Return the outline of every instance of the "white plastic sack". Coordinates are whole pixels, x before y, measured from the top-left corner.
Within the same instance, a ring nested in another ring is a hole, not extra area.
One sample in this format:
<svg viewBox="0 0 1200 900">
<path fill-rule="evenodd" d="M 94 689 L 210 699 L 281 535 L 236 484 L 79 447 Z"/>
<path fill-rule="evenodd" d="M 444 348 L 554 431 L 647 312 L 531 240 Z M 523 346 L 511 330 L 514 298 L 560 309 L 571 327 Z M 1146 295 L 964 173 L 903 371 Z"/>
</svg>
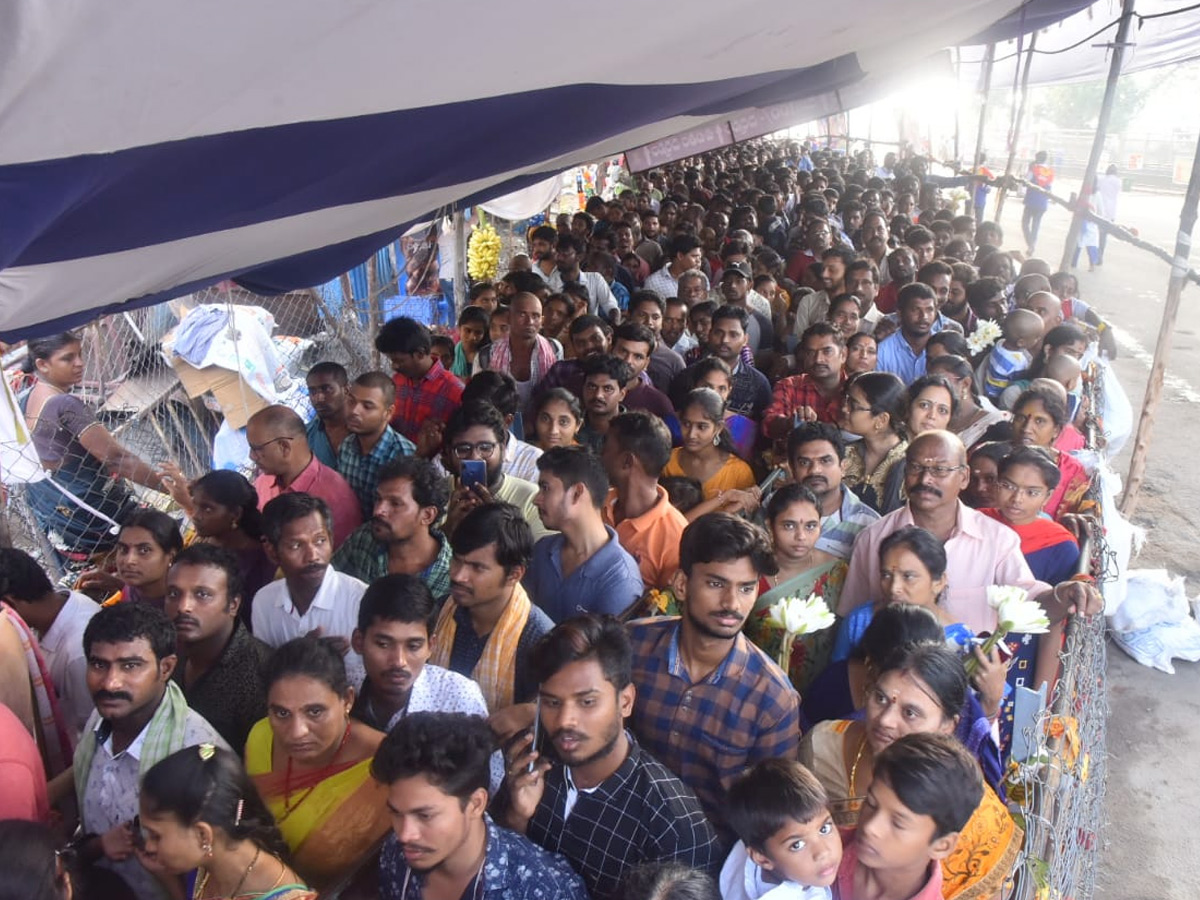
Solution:
<svg viewBox="0 0 1200 900">
<path fill-rule="evenodd" d="M 1139 663 L 1174 675 L 1173 659 L 1180 659 L 1193 662 L 1200 661 L 1200 624 L 1190 617 L 1181 622 L 1160 623 L 1143 630 L 1128 632 L 1111 632 L 1114 642 Z"/>
<path fill-rule="evenodd" d="M 1130 559 L 1140 548 L 1145 539 L 1145 529 L 1130 522 L 1121 515 L 1116 498 L 1122 490 L 1121 477 L 1102 461 L 1099 466 L 1099 480 L 1105 542 L 1111 555 L 1110 567 L 1115 570 L 1115 578 L 1103 585 L 1106 614 L 1111 617 L 1116 615 L 1126 599 Z"/>
<path fill-rule="evenodd" d="M 1179 624 L 1190 620 L 1190 609 L 1183 576 L 1173 576 L 1165 569 L 1135 570 L 1128 573 L 1126 598 L 1120 608 L 1108 612 L 1110 625 L 1116 632 L 1127 633 L 1139 632 L 1161 624 Z"/>
<path fill-rule="evenodd" d="M 1117 456 L 1133 432 L 1134 424 L 1134 414 L 1128 397 L 1108 362 L 1102 360 L 1100 366 L 1104 403 L 1102 414 L 1103 429 L 1105 441 L 1104 454 L 1111 459 Z"/>
</svg>

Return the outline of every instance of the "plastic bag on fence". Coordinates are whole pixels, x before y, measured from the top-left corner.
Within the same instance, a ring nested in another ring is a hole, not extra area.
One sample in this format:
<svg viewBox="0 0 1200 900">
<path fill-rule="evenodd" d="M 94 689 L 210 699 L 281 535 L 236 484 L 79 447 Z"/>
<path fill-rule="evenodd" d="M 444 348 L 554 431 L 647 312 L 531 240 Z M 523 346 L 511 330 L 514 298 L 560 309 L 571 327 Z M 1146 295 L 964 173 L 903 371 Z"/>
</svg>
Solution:
<svg viewBox="0 0 1200 900">
<path fill-rule="evenodd" d="M 1121 515 L 1115 498 L 1122 491 L 1121 477 L 1103 462 L 1099 465 L 1099 484 L 1105 543 L 1112 557 L 1106 563 L 1107 575 L 1110 579 L 1103 584 L 1106 613 L 1110 618 L 1117 615 L 1126 599 L 1130 560 L 1145 540 L 1145 529 L 1130 522 Z"/>
<path fill-rule="evenodd" d="M 1105 439 L 1104 452 L 1109 459 L 1115 458 L 1131 435 L 1134 427 L 1134 413 L 1127 395 L 1109 364 L 1102 359 L 1100 369 L 1102 373 L 1104 406 L 1102 413 L 1103 430 Z"/>
</svg>

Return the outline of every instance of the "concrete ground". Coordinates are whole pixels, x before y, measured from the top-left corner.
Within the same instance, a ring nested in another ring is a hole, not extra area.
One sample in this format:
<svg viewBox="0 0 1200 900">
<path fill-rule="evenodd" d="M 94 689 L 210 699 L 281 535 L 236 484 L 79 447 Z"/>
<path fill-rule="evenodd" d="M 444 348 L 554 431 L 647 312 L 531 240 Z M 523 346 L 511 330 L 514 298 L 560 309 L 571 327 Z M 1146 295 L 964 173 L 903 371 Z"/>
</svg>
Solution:
<svg viewBox="0 0 1200 900">
<path fill-rule="evenodd" d="M 1108 732 L 1109 776 L 1096 895 L 1099 900 L 1189 900 L 1200 897 L 1200 843 L 1194 815 L 1200 808 L 1200 664 L 1177 662 L 1174 676 L 1139 665 L 1110 642 L 1108 671 L 1111 712 Z M 1133 521 L 1147 529 L 1148 540 L 1131 568 L 1162 568 L 1187 576 L 1189 597 L 1200 594 L 1200 482 L 1196 477 L 1195 455 L 1200 435 L 1200 286 L 1186 288 L 1172 344 L 1166 386 L 1151 440 L 1147 476 Z M 1078 273 L 1082 296 L 1117 326 L 1121 353 L 1114 367 L 1137 414 L 1141 409 L 1170 274 L 1167 264 L 1134 247 L 1109 240 L 1104 266 L 1089 274 L 1085 258 Z M 1120 197 L 1116 221 L 1139 229 L 1140 236 L 1173 253 L 1183 196 L 1132 192 Z M 1058 267 L 1069 220 L 1067 211 L 1052 207 L 1043 220 L 1037 255 Z M 1002 220 L 1008 248 L 1023 248 L 1020 227 L 1020 199 L 1007 203 Z M 1132 438 L 1113 465 L 1124 480 L 1128 470 Z M 1200 254 L 1192 253 L 1191 266 L 1200 269 Z"/>
</svg>

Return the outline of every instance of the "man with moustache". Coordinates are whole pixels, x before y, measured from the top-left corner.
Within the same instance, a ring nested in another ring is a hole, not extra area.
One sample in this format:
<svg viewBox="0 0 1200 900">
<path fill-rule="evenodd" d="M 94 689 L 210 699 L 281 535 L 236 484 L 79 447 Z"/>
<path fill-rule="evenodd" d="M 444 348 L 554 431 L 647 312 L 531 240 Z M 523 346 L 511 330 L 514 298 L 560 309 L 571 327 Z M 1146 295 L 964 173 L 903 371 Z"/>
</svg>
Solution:
<svg viewBox="0 0 1200 900">
<path fill-rule="evenodd" d="M 540 397 L 555 387 L 563 387 L 582 399 L 583 381 L 583 364 L 587 359 L 608 353 L 612 336 L 612 328 L 609 323 L 597 316 L 583 315 L 572 321 L 568 328 L 567 343 L 572 353 L 571 357 L 555 363 L 534 389 L 530 402 L 525 411 L 526 421 L 532 423 L 535 419 L 534 410 Z"/>
<path fill-rule="evenodd" d="M 123 603 L 102 609 L 92 617 L 84 633 L 83 644 L 88 661 L 87 684 L 96 706 L 75 751 L 73 768 L 82 835 L 71 843 L 82 865 L 102 868 L 124 881 L 138 900 L 163 900 L 170 895 L 154 875 L 144 868 L 135 854 L 134 820 L 138 812 L 140 776 L 158 761 L 183 748 L 207 743 L 229 750 L 224 738 L 197 712 L 189 709 L 182 690 L 171 678 L 177 664 L 175 630 L 165 612 L 145 603 Z M 104 895 L 122 896 L 118 888 L 106 883 Z M 97 873 L 93 886 L 98 888 L 104 875 Z"/>
<path fill-rule="evenodd" d="M 381 467 L 372 518 L 357 530 L 333 556 L 332 563 L 338 571 L 366 583 L 371 583 L 385 575 L 401 573 L 415 576 L 426 584 L 439 607 L 449 593 L 449 573 L 450 549 L 448 541 L 436 526 L 446 511 L 450 494 L 449 485 L 433 462 L 416 456 L 397 458 Z"/>
<path fill-rule="evenodd" d="M 530 733 L 509 751 L 505 824 L 547 850 L 562 854 L 583 878 L 595 900 L 616 900 L 622 875 L 635 865 L 670 860 L 715 874 L 722 860 L 722 851 L 695 795 L 670 771 L 642 748 L 625 726 L 636 699 L 631 677 L 632 653 L 626 629 L 614 618 L 588 615 L 566 620 L 538 643 L 529 661 L 538 686 L 541 728 L 546 738 L 538 751 Z"/>
<path fill-rule="evenodd" d="M 553 628 L 553 621 L 531 602 L 520 582 L 529 566 L 533 550 L 533 534 L 521 511 L 509 503 L 489 503 L 471 509 L 452 532 L 451 593 L 439 614 L 433 633 L 433 663 L 477 681 L 491 712 L 534 699 L 537 687 L 528 670 L 528 656 L 537 640 Z"/>
<path fill-rule="evenodd" d="M 684 530 L 680 547 L 680 566 L 671 584 L 681 606 L 682 616 L 646 619 L 628 626 L 633 650 L 632 679 L 638 698 L 631 717 L 632 730 L 644 748 L 665 764 L 695 793 L 725 847 L 733 845 L 733 835 L 720 810 L 725 792 L 734 779 L 760 759 L 796 756 L 799 739 L 799 698 L 785 673 L 741 632 L 757 598 L 760 578 L 777 571 L 767 536 L 760 528 L 730 513 L 710 513 L 696 519 Z"/>
<path fill-rule="evenodd" d="M 418 898 L 463 898 L 478 900 L 588 900 L 584 883 L 563 859 L 540 848 L 526 838 L 496 824 L 488 814 L 490 763 L 495 740 L 485 720 L 460 714 L 423 712 L 404 717 L 381 743 L 370 766 L 373 777 L 385 787 L 394 832 L 388 835 L 381 848 L 379 896 L 385 900 L 414 900 Z"/>
<path fill-rule="evenodd" d="M 792 480 L 810 489 L 818 499 L 821 516 L 821 535 L 815 544 L 816 548 L 845 560 L 850 558 L 855 539 L 864 528 L 880 518 L 880 514 L 864 503 L 842 483 L 845 447 L 840 430 L 836 425 L 820 422 L 807 422 L 795 427 L 788 436 L 787 457 Z"/>
<path fill-rule="evenodd" d="M 550 277 L 556 273 L 556 246 L 559 235 L 555 228 L 548 225 L 543 225 L 534 229 L 530 237 L 530 247 L 533 264 L 532 271 L 544 281 L 549 283 Z"/>
<path fill-rule="evenodd" d="M 266 687 L 260 674 L 270 654 L 268 646 L 252 636 L 238 615 L 243 598 L 237 558 L 229 551 L 213 544 L 195 543 L 178 553 L 169 570 L 164 608 L 176 628 L 179 663 L 172 674 L 190 706 L 210 722 L 240 756 L 252 726 L 267 714 Z"/>
<path fill-rule="evenodd" d="M 763 433 L 774 440 L 782 441 L 798 422 L 835 422 L 839 414 L 845 380 L 843 368 L 846 358 L 846 350 L 835 328 L 827 322 L 818 322 L 805 329 L 797 352 L 804 373 L 781 379 L 774 388 L 772 401 L 764 416 Z"/>
<path fill-rule="evenodd" d="M 263 587 L 255 596 L 252 608 L 252 632 L 271 648 L 277 648 L 291 639 L 315 632 L 319 636 L 339 639 L 345 650 L 348 682 L 357 689 L 364 676 L 361 658 L 350 649 L 350 640 L 357 621 L 359 603 L 366 586 L 363 582 L 335 570 L 330 564 L 333 553 L 329 508 L 320 499 L 306 494 L 285 494 L 268 503 L 263 510 L 265 546 L 268 556 L 282 571 L 283 577 Z"/>
<path fill-rule="evenodd" d="M 949 431 L 929 431 L 918 436 L 907 447 L 904 484 L 908 503 L 864 529 L 856 539 L 838 613 L 846 616 L 854 605 L 856 597 L 870 596 L 879 581 L 878 546 L 888 535 L 901 528 L 914 525 L 926 529 L 945 544 L 948 586 L 941 604 L 949 620 L 963 623 L 975 633 L 997 628 L 995 610 L 988 605 L 986 591 L 989 585 L 1013 585 L 1028 590 L 1030 597 L 1042 605 L 1053 624 L 1074 611 L 1088 616 L 1103 610 L 1103 599 L 1093 586 L 1069 580 L 1053 587 L 1035 580 L 1021 551 L 1019 537 L 1011 528 L 964 505 L 958 498 L 970 481 L 966 450 L 961 440 Z"/>
<path fill-rule="evenodd" d="M 355 699 L 352 716 L 380 731 L 389 732 L 405 716 L 421 712 L 455 712 L 486 717 L 487 707 L 478 685 L 465 676 L 429 663 L 432 630 L 440 606 L 422 580 L 410 574 L 385 574 L 368 587 L 361 600 L 357 625 L 352 638 L 352 647 L 363 659 L 366 677 Z"/>
</svg>

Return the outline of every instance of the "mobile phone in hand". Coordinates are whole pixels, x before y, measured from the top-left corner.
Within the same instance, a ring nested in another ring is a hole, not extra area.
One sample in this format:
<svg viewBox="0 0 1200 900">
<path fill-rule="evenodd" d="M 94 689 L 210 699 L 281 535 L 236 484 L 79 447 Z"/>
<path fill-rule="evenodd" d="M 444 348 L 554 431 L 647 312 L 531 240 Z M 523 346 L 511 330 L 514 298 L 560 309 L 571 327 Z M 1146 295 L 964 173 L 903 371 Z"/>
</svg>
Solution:
<svg viewBox="0 0 1200 900">
<path fill-rule="evenodd" d="M 471 491 L 478 485 L 486 486 L 487 478 L 486 463 L 481 460 L 464 460 L 461 464 L 461 485 Z"/>
<path fill-rule="evenodd" d="M 530 746 L 530 750 L 537 750 L 540 736 L 540 697 L 535 702 L 535 717 L 532 728 L 532 740 Z M 532 773 L 535 767 L 535 760 L 531 759 L 528 765 L 527 772 Z"/>
</svg>

